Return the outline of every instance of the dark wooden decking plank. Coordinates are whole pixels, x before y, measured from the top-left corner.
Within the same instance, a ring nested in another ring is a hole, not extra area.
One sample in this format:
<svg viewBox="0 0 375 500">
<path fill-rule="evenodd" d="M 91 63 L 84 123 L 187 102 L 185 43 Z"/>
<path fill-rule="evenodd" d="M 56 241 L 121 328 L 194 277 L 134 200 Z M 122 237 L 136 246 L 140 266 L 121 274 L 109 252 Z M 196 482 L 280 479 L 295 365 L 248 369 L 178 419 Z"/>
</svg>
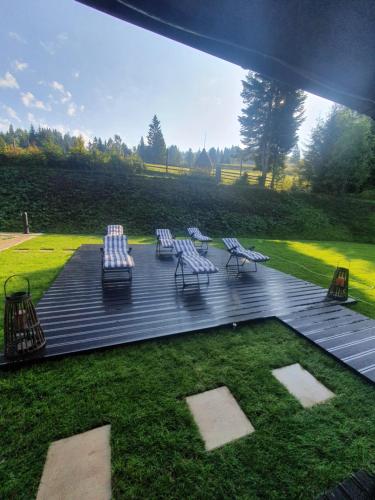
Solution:
<svg viewBox="0 0 375 500">
<path fill-rule="evenodd" d="M 158 259 L 153 247 L 145 245 L 134 246 L 133 253 L 136 265 L 132 284 L 103 292 L 101 284 L 100 253 L 98 245 L 84 245 L 76 252 L 38 304 L 37 310 L 47 337 L 47 346 L 41 359 L 90 351 L 137 341 L 196 331 L 246 321 L 276 317 L 335 357 L 358 371 L 372 381 L 375 377 L 375 322 L 344 307 L 340 303 L 325 300 L 326 291 L 318 286 L 264 266 L 258 266 L 258 272 L 237 278 L 224 270 L 228 253 L 211 247 L 207 256 L 219 267 L 220 272 L 212 276 L 209 285 L 193 286 L 182 289 L 180 282 L 174 280 L 175 261 L 173 257 Z M 7 365 L 6 361 L 2 358 L 0 364 Z"/>
</svg>

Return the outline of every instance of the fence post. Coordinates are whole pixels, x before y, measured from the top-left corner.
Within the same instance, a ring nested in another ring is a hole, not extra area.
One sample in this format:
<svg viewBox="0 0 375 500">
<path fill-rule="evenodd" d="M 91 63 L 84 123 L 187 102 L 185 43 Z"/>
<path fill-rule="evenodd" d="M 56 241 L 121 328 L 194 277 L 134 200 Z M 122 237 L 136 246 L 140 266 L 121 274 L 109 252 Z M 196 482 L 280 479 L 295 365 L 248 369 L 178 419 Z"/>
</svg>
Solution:
<svg viewBox="0 0 375 500">
<path fill-rule="evenodd" d="M 216 166 L 215 171 L 215 178 L 217 183 L 220 183 L 221 181 L 221 166 Z"/>
<path fill-rule="evenodd" d="M 27 212 L 23 212 L 22 215 L 23 226 L 23 230 L 24 234 L 29 234 L 30 232 L 30 230 L 28 220 L 28 216 Z"/>
</svg>

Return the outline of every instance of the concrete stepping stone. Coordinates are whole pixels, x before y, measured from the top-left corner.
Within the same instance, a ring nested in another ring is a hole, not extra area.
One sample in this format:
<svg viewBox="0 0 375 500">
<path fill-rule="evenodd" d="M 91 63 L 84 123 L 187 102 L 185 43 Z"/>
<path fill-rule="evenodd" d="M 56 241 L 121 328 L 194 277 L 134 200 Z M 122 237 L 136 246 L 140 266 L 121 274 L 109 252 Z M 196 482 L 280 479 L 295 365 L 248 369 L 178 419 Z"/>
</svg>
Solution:
<svg viewBox="0 0 375 500">
<path fill-rule="evenodd" d="M 332 392 L 322 384 L 311 374 L 298 363 L 272 370 L 272 373 L 283 386 L 300 402 L 303 407 L 307 408 L 326 401 L 334 397 L 334 393 Z"/>
<path fill-rule="evenodd" d="M 225 444 L 254 432 L 254 428 L 227 387 L 223 386 L 216 389 L 197 394 L 186 398 L 187 403 L 197 425 L 205 445 L 206 450 L 209 451 L 219 447 Z"/>
<path fill-rule="evenodd" d="M 111 500 L 111 462 L 110 439 L 110 424 L 92 430 L 53 442 L 49 448 L 36 500 Z"/>
</svg>

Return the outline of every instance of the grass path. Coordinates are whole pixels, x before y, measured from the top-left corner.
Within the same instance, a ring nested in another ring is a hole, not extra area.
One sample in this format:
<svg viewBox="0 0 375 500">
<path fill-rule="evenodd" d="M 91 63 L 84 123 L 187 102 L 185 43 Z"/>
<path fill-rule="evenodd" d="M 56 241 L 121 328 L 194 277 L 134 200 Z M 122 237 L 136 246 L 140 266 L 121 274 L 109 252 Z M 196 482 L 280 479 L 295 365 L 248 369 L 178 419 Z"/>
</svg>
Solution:
<svg viewBox="0 0 375 500">
<path fill-rule="evenodd" d="M 30 499 L 35 496 L 50 442 L 107 423 L 111 423 L 113 498 L 177 498 L 311 499 L 355 470 L 364 468 L 375 472 L 375 389 L 275 320 L 241 326 L 235 330 L 225 328 L 147 342 L 99 353 L 50 362 L 13 372 L 0 373 L 0 397 L 2 402 L 0 416 L 0 498 Z M 257 248 L 271 255 L 273 266 L 319 284 L 326 284 L 326 277 L 312 274 L 296 264 L 306 265 L 321 274 L 330 276 L 338 256 L 347 255 L 352 259 L 351 270 L 354 278 L 371 283 L 374 270 L 372 246 L 335 243 L 258 241 Z M 256 429 L 255 434 L 209 453 L 206 452 L 184 400 L 186 396 L 222 385 L 229 388 Z M 81 243 L 100 243 L 100 237 L 51 235 L 33 239 L 18 247 L 0 253 L 0 283 L 8 274 L 24 272 L 31 277 L 34 296 L 37 300 L 55 277 L 64 263 Z M 305 411 L 272 376 L 270 370 L 296 362 L 300 363 L 337 395 L 328 403 Z M 365 289 L 359 290 L 371 305 L 374 300 L 373 291 Z M 152 242 L 147 236 L 131 242 Z"/>
</svg>

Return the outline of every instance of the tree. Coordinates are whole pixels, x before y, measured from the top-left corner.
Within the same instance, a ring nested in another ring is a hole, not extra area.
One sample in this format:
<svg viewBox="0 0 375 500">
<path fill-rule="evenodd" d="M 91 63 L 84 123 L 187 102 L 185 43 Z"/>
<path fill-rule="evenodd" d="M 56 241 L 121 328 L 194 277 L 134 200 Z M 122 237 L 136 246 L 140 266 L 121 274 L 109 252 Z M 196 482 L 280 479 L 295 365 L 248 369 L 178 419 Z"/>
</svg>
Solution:
<svg viewBox="0 0 375 500">
<path fill-rule="evenodd" d="M 286 155 L 297 142 L 297 131 L 303 120 L 303 107 L 306 95 L 300 90 L 296 90 L 283 83 L 268 79 L 256 73 L 249 72 L 243 82 L 243 89 L 241 95 L 244 101 L 245 106 L 242 110 L 242 114 L 239 118 L 241 129 L 242 141 L 246 148 L 247 154 L 253 154 L 256 162 L 262 171 L 260 183 L 264 187 L 268 171 L 272 173 L 272 184 L 283 169 Z"/>
<path fill-rule="evenodd" d="M 147 159 L 146 158 L 146 145 L 145 145 L 143 136 L 142 136 L 139 143 L 137 147 L 137 153 L 139 157 L 143 160 Z"/>
<path fill-rule="evenodd" d="M 149 127 L 149 131 L 147 137 L 147 142 L 148 146 L 146 151 L 147 161 L 154 163 L 160 164 L 164 164 L 166 160 L 166 146 L 164 138 L 162 132 L 160 122 L 155 114 Z"/>
<path fill-rule="evenodd" d="M 319 122 L 312 133 L 310 143 L 305 154 L 303 173 L 305 177 L 310 183 L 313 191 L 337 194 L 348 192 L 359 192 L 365 187 L 371 176 L 371 165 L 374 148 L 374 135 L 372 130 L 373 124 L 371 119 L 339 105 L 333 107 L 332 111 L 324 122 Z"/>
<path fill-rule="evenodd" d="M 301 159 L 300 150 L 298 144 L 297 145 L 296 143 L 291 152 L 290 158 L 290 162 L 296 165 L 299 165 Z"/>
<path fill-rule="evenodd" d="M 175 145 L 171 145 L 168 149 L 168 164 L 174 166 L 180 166 L 181 162 L 181 153 L 177 146 Z"/>
<path fill-rule="evenodd" d="M 194 160 L 194 154 L 191 148 L 190 147 L 186 154 L 186 162 L 188 167 L 191 168 L 193 166 Z"/>
</svg>

